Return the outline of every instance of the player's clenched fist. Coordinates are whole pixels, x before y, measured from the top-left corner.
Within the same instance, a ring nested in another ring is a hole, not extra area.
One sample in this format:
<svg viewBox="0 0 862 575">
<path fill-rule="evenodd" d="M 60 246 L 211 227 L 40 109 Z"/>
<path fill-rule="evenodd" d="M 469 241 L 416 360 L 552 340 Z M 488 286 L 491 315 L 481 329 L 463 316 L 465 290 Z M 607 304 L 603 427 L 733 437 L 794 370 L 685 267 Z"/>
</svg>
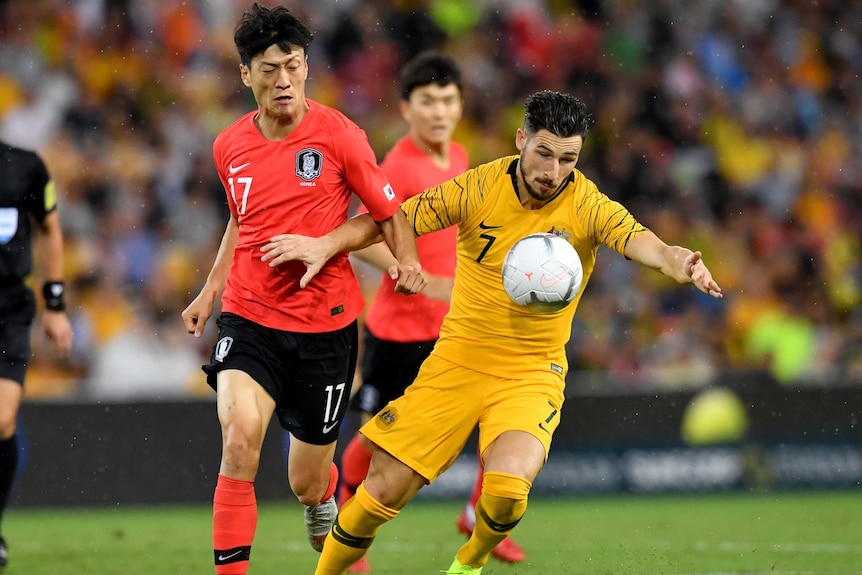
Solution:
<svg viewBox="0 0 862 575">
<path fill-rule="evenodd" d="M 423 276 L 421 266 L 418 262 L 409 262 L 407 263 L 400 263 L 389 268 L 389 274 L 392 279 L 396 281 L 395 291 L 403 293 L 407 295 L 414 295 L 419 293 L 423 290 L 427 283 L 427 279 Z"/>
</svg>

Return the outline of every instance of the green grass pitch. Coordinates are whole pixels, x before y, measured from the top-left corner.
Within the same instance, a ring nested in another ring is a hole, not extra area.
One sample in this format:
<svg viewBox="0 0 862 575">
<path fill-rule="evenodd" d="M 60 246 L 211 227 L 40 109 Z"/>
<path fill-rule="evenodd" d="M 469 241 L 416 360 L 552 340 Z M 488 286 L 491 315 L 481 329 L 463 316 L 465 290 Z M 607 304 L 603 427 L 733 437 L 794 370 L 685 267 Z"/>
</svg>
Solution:
<svg viewBox="0 0 862 575">
<path fill-rule="evenodd" d="M 842 491 L 747 494 L 534 498 L 513 536 L 527 550 L 527 561 L 516 566 L 492 561 L 483 572 L 488 575 L 626 574 L 631 575 L 862 575 L 862 490 Z M 157 575 L 213 573 L 210 535 L 211 511 L 207 506 L 145 507 L 112 508 L 58 509 L 11 508 L 4 519 L 3 532 L 10 546 L 10 563 L 3 575 Z M 375 575 L 436 574 L 447 567 L 463 539 L 453 527 L 462 502 L 419 500 L 408 506 L 399 517 L 382 528 L 368 556 Z M 249 575 L 312 575 L 318 556 L 305 541 L 301 507 L 296 503 L 262 502 Z"/>
</svg>

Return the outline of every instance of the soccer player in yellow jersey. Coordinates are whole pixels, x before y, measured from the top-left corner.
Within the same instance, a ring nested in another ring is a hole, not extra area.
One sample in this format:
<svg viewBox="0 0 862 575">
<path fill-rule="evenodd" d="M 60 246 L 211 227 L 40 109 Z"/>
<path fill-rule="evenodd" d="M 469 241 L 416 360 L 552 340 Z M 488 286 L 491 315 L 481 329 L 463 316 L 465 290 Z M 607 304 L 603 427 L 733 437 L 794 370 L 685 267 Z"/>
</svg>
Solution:
<svg viewBox="0 0 862 575">
<path fill-rule="evenodd" d="M 388 404 L 360 430 L 375 445 L 368 475 L 352 499 L 344 503 L 326 541 L 315 575 L 341 575 L 366 552 L 381 525 L 394 518 L 422 487 L 432 482 L 455 461 L 477 425 L 485 472 L 473 535 L 458 552 L 446 574 L 480 574 L 492 549 L 510 533 L 525 513 L 531 485 L 545 463 L 563 404 L 567 364 L 565 349 L 577 304 L 593 269 L 598 248 L 602 243 L 620 254 L 719 299 L 723 293 L 697 252 L 667 244 L 638 222 L 625 207 L 601 193 L 593 182 L 575 169 L 591 119 L 583 103 L 570 95 L 544 90 L 526 98 L 524 126 L 517 130 L 515 141 L 519 153 L 480 166 L 405 201 L 401 207 L 418 236 L 458 224 L 457 267 L 450 309 L 444 320 L 438 342 L 404 395 Z M 536 232 L 554 232 L 575 246 L 585 269 L 581 292 L 571 305 L 556 313 L 536 314 L 514 304 L 503 291 L 501 269 L 506 253 L 518 239 Z"/>
</svg>

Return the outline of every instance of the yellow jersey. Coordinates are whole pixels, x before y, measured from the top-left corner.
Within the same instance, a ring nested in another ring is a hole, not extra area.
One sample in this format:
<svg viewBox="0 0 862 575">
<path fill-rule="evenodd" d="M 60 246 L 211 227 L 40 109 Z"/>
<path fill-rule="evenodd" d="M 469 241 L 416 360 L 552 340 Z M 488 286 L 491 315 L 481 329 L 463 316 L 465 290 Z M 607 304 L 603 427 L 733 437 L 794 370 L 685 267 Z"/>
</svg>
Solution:
<svg viewBox="0 0 862 575">
<path fill-rule="evenodd" d="M 458 224 L 456 276 L 450 309 L 443 322 L 433 353 L 475 371 L 505 378 L 519 378 L 531 372 L 551 370 L 564 378 L 568 368 L 564 347 L 570 337 L 574 313 L 593 270 L 599 245 L 603 244 L 623 255 L 628 239 L 647 230 L 621 204 L 607 197 L 579 171 L 575 170 L 556 197 L 537 211 L 525 209 L 518 198 L 516 181 L 519 157 L 514 154 L 477 167 L 405 201 L 401 207 L 418 236 Z M 503 288 L 501 270 L 505 256 L 514 243 L 526 235 L 541 232 L 553 233 L 569 241 L 579 254 L 584 270 L 580 291 L 570 305 L 555 313 L 534 313 L 512 302 Z"/>
</svg>

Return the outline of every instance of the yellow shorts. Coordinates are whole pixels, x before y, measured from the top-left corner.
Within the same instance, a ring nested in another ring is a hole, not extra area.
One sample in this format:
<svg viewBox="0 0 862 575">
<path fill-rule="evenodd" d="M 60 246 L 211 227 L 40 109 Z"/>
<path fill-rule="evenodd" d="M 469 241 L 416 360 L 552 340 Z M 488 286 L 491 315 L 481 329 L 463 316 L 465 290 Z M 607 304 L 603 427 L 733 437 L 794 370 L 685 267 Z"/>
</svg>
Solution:
<svg viewBox="0 0 862 575">
<path fill-rule="evenodd" d="M 482 453 L 503 432 L 515 430 L 524 431 L 536 437 L 544 446 L 546 460 L 553 434 L 558 425 L 564 397 L 565 378 L 553 372 L 529 374 L 519 379 L 506 379 L 477 372 L 432 354 L 423 364 L 415 381 L 406 389 L 405 394 L 386 405 L 359 431 L 370 440 L 421 475 L 430 483 L 451 466 L 461 452 L 476 426 L 479 425 L 479 446 Z"/>
</svg>

